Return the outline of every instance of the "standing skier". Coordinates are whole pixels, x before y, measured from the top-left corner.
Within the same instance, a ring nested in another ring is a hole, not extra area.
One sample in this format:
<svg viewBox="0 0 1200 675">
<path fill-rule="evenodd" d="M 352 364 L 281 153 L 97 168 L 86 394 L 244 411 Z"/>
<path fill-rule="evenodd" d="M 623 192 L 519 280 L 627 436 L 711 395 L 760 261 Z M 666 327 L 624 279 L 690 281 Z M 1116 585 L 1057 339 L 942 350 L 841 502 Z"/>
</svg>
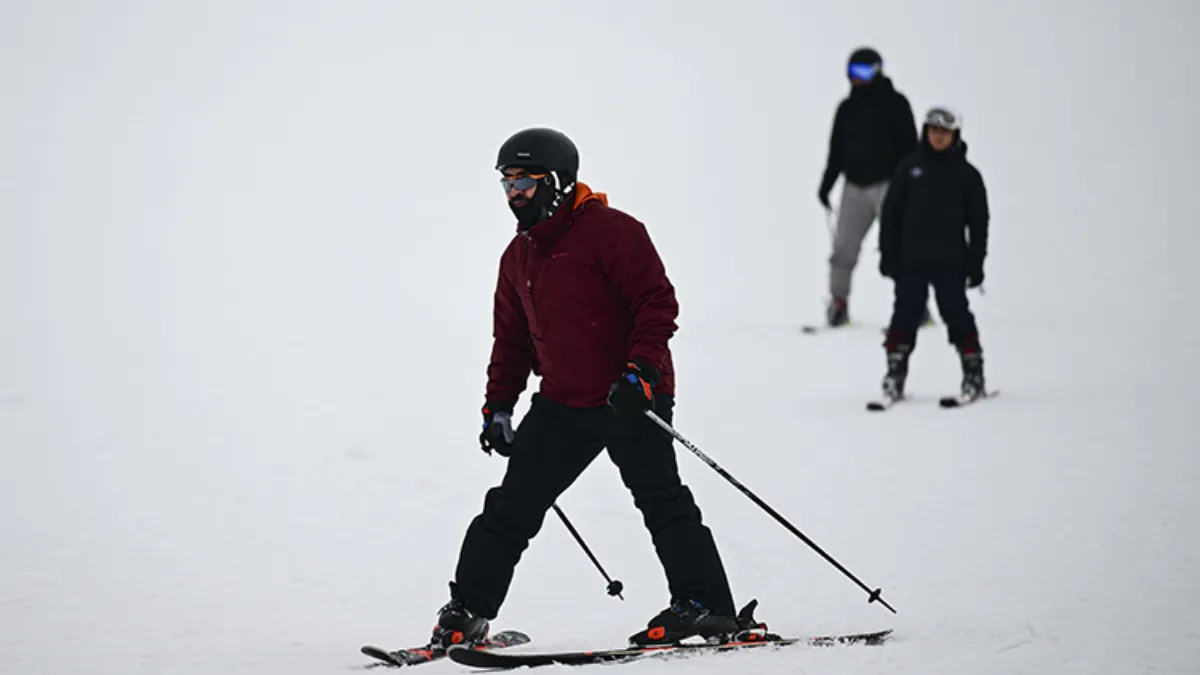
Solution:
<svg viewBox="0 0 1200 675">
<path fill-rule="evenodd" d="M 962 117 L 950 108 L 933 106 L 925 117 L 920 147 L 897 170 L 882 209 L 880 233 L 881 273 L 894 281 L 894 310 L 885 342 L 888 369 L 882 384 L 885 396 L 895 399 L 903 396 L 909 358 L 915 346 L 918 325 L 932 284 L 940 314 L 946 324 L 949 340 L 959 351 L 963 374 L 961 389 L 963 397 L 975 398 L 985 393 L 982 350 L 974 317 L 970 310 L 965 289 L 979 287 L 984 279 L 984 262 L 987 252 L 989 210 L 985 185 L 981 174 L 967 159 L 967 145 L 962 139 Z"/>
<path fill-rule="evenodd" d="M 916 146 L 917 132 L 912 109 L 906 96 L 895 89 L 890 78 L 884 75 L 882 57 L 873 49 L 864 47 L 852 52 L 847 67 L 852 92 L 838 106 L 830 135 L 827 162 L 818 193 L 819 201 L 828 212 L 832 209 L 829 196 L 840 175 L 845 177 L 830 256 L 829 301 L 826 318 L 827 324 L 833 328 L 849 323 L 848 306 L 852 276 L 859 258 L 863 241 L 877 217 L 888 186 L 888 180 L 899 164 Z"/>
<path fill-rule="evenodd" d="M 521 555 L 541 527 L 547 510 L 605 448 L 641 514 L 667 578 L 671 604 L 629 640 L 637 644 L 671 643 L 695 635 L 722 641 L 757 626 L 738 619 L 721 557 L 689 489 L 680 481 L 672 439 L 644 415 L 651 408 L 668 423 L 672 418 L 674 375 L 668 342 L 676 330 L 678 307 L 673 286 L 643 223 L 608 205 L 606 196 L 577 181 L 579 158 L 574 142 L 558 131 L 536 128 L 517 132 L 500 147 L 497 164 L 503 189 L 517 221 L 517 233 L 502 255 L 494 298 L 494 333 L 480 439 L 482 450 L 509 458 L 502 484 L 488 491 L 482 511 L 470 524 L 462 544 L 449 602 L 441 609 L 430 645 L 439 646 L 483 640 L 504 601 Z M 531 372 L 542 376 L 540 387 L 517 430 L 511 416 Z"/>
</svg>

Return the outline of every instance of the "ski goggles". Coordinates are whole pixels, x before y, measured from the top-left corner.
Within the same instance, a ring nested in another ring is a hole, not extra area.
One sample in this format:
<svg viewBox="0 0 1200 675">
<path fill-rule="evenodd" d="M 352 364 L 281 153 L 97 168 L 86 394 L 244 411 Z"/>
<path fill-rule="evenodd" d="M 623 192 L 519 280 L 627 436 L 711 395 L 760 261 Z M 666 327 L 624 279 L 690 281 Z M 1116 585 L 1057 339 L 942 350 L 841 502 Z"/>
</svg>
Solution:
<svg viewBox="0 0 1200 675">
<path fill-rule="evenodd" d="M 924 125 L 952 130 L 957 130 L 961 128 L 961 118 L 953 111 L 946 108 L 936 107 L 929 110 L 926 115 Z"/>
<path fill-rule="evenodd" d="M 502 188 L 506 194 L 515 189 L 521 191 L 528 190 L 536 186 L 540 180 L 550 174 L 528 174 L 519 176 L 505 176 L 501 177 L 500 181 Z"/>
<path fill-rule="evenodd" d="M 854 63 L 850 63 L 848 67 L 848 73 L 851 78 L 863 81 L 871 81 L 879 72 L 880 68 L 880 64 Z"/>
</svg>

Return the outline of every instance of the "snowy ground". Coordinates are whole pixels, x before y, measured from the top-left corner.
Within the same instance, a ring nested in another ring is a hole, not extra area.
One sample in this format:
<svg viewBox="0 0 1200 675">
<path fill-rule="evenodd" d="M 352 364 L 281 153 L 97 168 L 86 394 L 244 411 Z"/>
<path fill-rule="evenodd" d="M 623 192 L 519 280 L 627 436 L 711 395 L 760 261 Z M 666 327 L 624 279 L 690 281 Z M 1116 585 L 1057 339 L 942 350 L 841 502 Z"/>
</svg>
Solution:
<svg viewBox="0 0 1200 675">
<path fill-rule="evenodd" d="M 611 3 L 596 9 L 472 3 L 127 3 L 8 3 L 0 13 L 0 178 L 0 458 L 0 673 L 9 674 L 341 673 L 361 666 L 360 643 L 411 644 L 424 640 L 445 594 L 462 533 L 504 466 L 475 445 L 496 260 L 511 231 L 491 161 L 506 134 L 534 123 L 562 127 L 582 146 L 584 180 L 648 223 L 681 295 L 678 428 L 899 609 L 893 617 L 681 447 L 681 467 L 722 547 L 739 601 L 760 598 L 760 617 L 785 634 L 896 628 L 896 640 L 881 649 L 803 649 L 623 666 L 631 673 L 1199 673 L 1200 429 L 1195 420 L 1195 230 L 1190 223 L 1198 99 L 1179 75 L 1200 65 L 1187 30 L 1198 10 L 1161 1 L 1074 10 L 1051 3 L 861 3 L 837 8 L 788 3 Z M 867 327 L 830 336 L 798 333 L 820 313 L 828 242 L 815 194 L 845 56 L 859 43 L 875 44 L 916 109 L 946 100 L 965 112 L 971 153 L 991 188 L 995 231 L 985 296 L 972 295 L 998 399 L 968 410 L 940 411 L 931 401 L 956 387 L 957 366 L 940 327 L 923 332 L 909 385 L 918 402 L 876 417 L 863 412 L 884 367 L 877 326 L 888 319 L 888 289 L 876 274 L 872 240 L 864 252 L 852 311 Z M 552 516 L 526 556 L 497 627 L 528 630 L 539 649 L 617 646 L 667 600 L 657 562 L 613 467 L 603 458 L 559 501 L 611 573 L 626 583 L 626 602 L 606 597 L 602 579 Z M 441 662 L 429 674 L 464 671 Z"/>
</svg>

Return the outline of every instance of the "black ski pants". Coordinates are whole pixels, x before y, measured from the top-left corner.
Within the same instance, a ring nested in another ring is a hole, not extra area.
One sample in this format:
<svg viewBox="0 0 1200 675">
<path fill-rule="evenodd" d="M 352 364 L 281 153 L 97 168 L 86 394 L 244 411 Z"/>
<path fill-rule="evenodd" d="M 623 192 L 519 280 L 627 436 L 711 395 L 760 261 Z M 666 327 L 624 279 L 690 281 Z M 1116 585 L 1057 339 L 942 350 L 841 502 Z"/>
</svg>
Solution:
<svg viewBox="0 0 1200 675">
<path fill-rule="evenodd" d="M 975 318 L 970 309 L 966 291 L 967 268 L 958 266 L 932 265 L 903 266 L 894 276 L 894 305 L 886 343 L 889 350 L 902 344 L 915 348 L 917 334 L 928 299 L 929 289 L 932 285 L 939 312 L 946 326 L 949 342 L 960 350 L 979 350 L 980 346 Z"/>
<path fill-rule="evenodd" d="M 507 594 L 517 565 L 530 540 L 538 533 L 550 507 L 606 447 L 641 514 L 667 578 L 672 598 L 691 598 L 711 608 L 717 614 L 732 616 L 736 613 L 726 574 L 715 543 L 688 488 L 682 484 L 678 471 L 672 437 L 644 415 L 630 420 L 618 419 L 609 407 L 577 409 L 534 395 L 530 410 L 519 426 L 507 469 L 500 485 L 487 491 L 482 512 L 473 519 L 465 535 L 456 571 L 455 592 L 472 611 L 488 618 L 495 618 Z M 670 424 L 674 399 L 658 395 L 655 402 L 656 413 Z"/>
</svg>

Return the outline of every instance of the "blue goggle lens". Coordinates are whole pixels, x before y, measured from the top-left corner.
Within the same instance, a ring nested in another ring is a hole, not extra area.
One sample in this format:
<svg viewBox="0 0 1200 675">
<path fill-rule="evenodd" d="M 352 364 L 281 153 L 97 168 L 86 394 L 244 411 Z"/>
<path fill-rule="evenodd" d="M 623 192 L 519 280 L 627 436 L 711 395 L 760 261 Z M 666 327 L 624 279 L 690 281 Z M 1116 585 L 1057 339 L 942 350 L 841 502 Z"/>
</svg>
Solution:
<svg viewBox="0 0 1200 675">
<path fill-rule="evenodd" d="M 869 81 L 875 77 L 879 69 L 877 64 L 850 63 L 848 68 L 849 76 L 858 80 Z"/>
</svg>

